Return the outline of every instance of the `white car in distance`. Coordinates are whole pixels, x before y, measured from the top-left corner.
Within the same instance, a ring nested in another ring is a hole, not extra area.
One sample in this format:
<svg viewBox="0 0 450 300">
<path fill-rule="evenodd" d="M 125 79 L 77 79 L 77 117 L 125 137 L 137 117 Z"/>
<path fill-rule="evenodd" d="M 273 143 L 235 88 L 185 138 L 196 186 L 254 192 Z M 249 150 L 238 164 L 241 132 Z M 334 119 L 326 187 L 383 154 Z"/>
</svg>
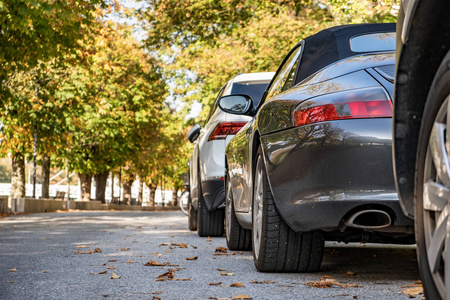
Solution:
<svg viewBox="0 0 450 300">
<path fill-rule="evenodd" d="M 250 73 L 238 75 L 229 81 L 219 92 L 212 106 L 208 117 L 203 128 L 198 124 L 193 127 L 188 135 L 188 140 L 194 144 L 194 150 L 189 162 L 189 189 L 190 195 L 188 208 L 189 212 L 188 228 L 193 231 L 198 230 L 198 236 L 223 236 L 224 230 L 224 217 L 225 195 L 224 185 L 225 167 L 225 149 L 227 144 L 235 135 L 251 118 L 243 115 L 234 115 L 223 112 L 218 106 L 218 99 L 225 95 L 242 94 L 251 96 L 255 107 L 257 106 L 273 76 L 275 72 L 262 72 L 260 73 Z"/>
</svg>

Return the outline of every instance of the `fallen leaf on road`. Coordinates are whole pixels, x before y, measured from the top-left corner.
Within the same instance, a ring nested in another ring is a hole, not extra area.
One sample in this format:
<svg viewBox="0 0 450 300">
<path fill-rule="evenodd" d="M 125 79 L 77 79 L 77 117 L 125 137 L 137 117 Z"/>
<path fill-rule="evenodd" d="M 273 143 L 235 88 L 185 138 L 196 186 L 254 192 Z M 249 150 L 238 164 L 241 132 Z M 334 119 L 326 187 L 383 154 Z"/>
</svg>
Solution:
<svg viewBox="0 0 450 300">
<path fill-rule="evenodd" d="M 414 287 L 422 287 L 422 282 L 419 280 L 415 282 L 415 283 L 403 286 L 401 286 L 401 288 Z"/>
<path fill-rule="evenodd" d="M 112 259 L 108 260 L 108 262 L 116 262 L 118 260 L 116 259 Z"/>
<path fill-rule="evenodd" d="M 157 292 L 153 292 L 152 294 L 163 294 L 163 291 L 155 291 Z"/>
<path fill-rule="evenodd" d="M 229 248 L 223 247 L 217 247 L 215 250 L 215 252 L 218 252 L 227 253 L 228 249 Z"/>
<path fill-rule="evenodd" d="M 152 260 L 151 260 L 145 264 L 143 265 L 146 266 L 165 266 L 168 264 L 166 263 L 160 263 L 156 261 Z"/>
<path fill-rule="evenodd" d="M 227 273 L 223 272 L 221 273 L 220 274 L 220 275 L 225 276 L 232 276 L 236 273 Z"/>
<path fill-rule="evenodd" d="M 198 247 L 193 245 L 190 246 L 194 249 L 198 249 Z"/>
<path fill-rule="evenodd" d="M 152 253 L 152 254 L 157 256 L 160 257 L 162 256 L 162 254 L 155 252 Z"/>
<path fill-rule="evenodd" d="M 168 271 L 162 274 L 157 277 L 159 279 L 165 280 L 166 279 L 173 279 L 175 274 L 175 270 L 173 269 L 169 269 Z"/>
<path fill-rule="evenodd" d="M 122 277 L 118 275 L 115 273 L 113 271 L 110 278 L 113 279 L 119 279 Z"/>
<path fill-rule="evenodd" d="M 168 250 L 166 250 L 165 253 L 172 253 L 172 251 Z"/>
<path fill-rule="evenodd" d="M 295 286 L 289 285 L 284 285 L 276 284 L 276 286 L 283 287 L 293 287 Z"/>
<path fill-rule="evenodd" d="M 49 271 L 45 270 L 41 273 L 49 273 Z"/>
<path fill-rule="evenodd" d="M 229 286 L 232 287 L 244 287 L 244 285 L 240 282 L 235 282 L 237 283 L 233 283 Z"/>
<path fill-rule="evenodd" d="M 344 274 L 345 275 L 350 277 L 354 277 L 352 276 L 356 275 L 356 273 L 351 271 L 349 271 Z"/>
<path fill-rule="evenodd" d="M 103 251 L 99 248 L 95 248 L 94 252 L 96 253 L 100 253 Z"/>
<path fill-rule="evenodd" d="M 136 229 L 142 229 L 142 226 L 137 226 Z"/>
<path fill-rule="evenodd" d="M 6 283 L 14 283 L 14 281 L 6 281 Z"/>
<path fill-rule="evenodd" d="M 232 254 L 224 253 L 214 253 L 213 256 L 228 256 Z"/>
<path fill-rule="evenodd" d="M 170 280 L 177 281 L 191 281 L 191 278 L 174 278 Z"/>
<path fill-rule="evenodd" d="M 11 269 L 7 270 L 10 272 L 17 272 L 17 269 L 15 268 Z"/>
<path fill-rule="evenodd" d="M 106 268 L 114 270 L 116 268 L 113 266 L 109 266 Z"/>
<path fill-rule="evenodd" d="M 198 258 L 198 256 L 193 256 L 195 257 L 189 257 L 185 259 L 187 260 L 197 260 Z"/>
<path fill-rule="evenodd" d="M 225 269 L 217 268 L 218 271 L 227 271 Z"/>
<path fill-rule="evenodd" d="M 128 251 L 131 249 L 129 248 L 122 248 L 119 250 L 124 251 Z"/>
<path fill-rule="evenodd" d="M 160 243 L 162 244 L 158 245 L 159 247 L 164 246 L 168 246 L 168 244 L 164 243 Z"/>
<path fill-rule="evenodd" d="M 91 249 L 88 251 L 80 251 L 74 250 L 74 253 L 77 254 L 93 254 L 94 252 L 95 251 Z"/>
<path fill-rule="evenodd" d="M 129 260 L 125 263 L 131 263 L 129 264 L 135 263 L 131 260 Z"/>
<path fill-rule="evenodd" d="M 252 280 L 251 283 L 258 284 L 271 284 L 276 282 L 274 281 L 268 281 L 270 280 L 262 281 L 258 281 Z"/>
<path fill-rule="evenodd" d="M 219 283 L 207 283 L 208 285 L 213 286 L 219 286 L 223 283 L 221 282 L 217 282 Z"/>
<path fill-rule="evenodd" d="M 211 237 L 209 235 L 208 238 L 207 237 L 206 241 L 212 241 Z"/>
<path fill-rule="evenodd" d="M 95 275 L 107 274 L 107 271 L 103 271 L 98 273 L 91 272 L 90 274 Z"/>
<path fill-rule="evenodd" d="M 361 287 L 360 285 L 347 283 L 345 285 L 340 283 L 334 279 L 329 276 L 321 276 L 323 277 L 319 280 L 321 281 L 316 281 L 306 282 L 305 285 L 306 285 L 317 288 L 329 288 L 335 285 L 341 287 L 341 288 L 354 287 Z"/>
<path fill-rule="evenodd" d="M 238 295 L 233 297 L 232 299 L 253 299 L 249 296 L 244 294 L 245 295 Z"/>
<path fill-rule="evenodd" d="M 76 246 L 76 248 L 89 248 L 89 246 L 85 245 L 80 245 Z"/>
<path fill-rule="evenodd" d="M 411 298 L 415 297 L 415 296 L 423 294 L 423 287 L 421 286 L 419 287 L 415 287 L 402 289 L 402 293 L 405 295 L 409 296 Z"/>
<path fill-rule="evenodd" d="M 153 295 L 152 300 L 162 300 L 162 298 L 155 296 L 154 297 Z"/>
</svg>

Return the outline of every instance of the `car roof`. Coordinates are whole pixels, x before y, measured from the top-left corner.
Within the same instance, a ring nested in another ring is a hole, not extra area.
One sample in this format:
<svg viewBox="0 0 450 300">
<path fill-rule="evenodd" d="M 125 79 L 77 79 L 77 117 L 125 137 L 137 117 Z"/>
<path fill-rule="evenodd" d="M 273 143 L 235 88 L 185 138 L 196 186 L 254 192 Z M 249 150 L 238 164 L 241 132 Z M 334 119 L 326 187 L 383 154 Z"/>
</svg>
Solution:
<svg viewBox="0 0 450 300">
<path fill-rule="evenodd" d="M 350 45 L 350 39 L 356 36 L 373 33 L 395 32 L 396 28 L 396 23 L 374 23 L 372 24 L 357 24 L 337 26 L 323 30 L 306 38 L 302 42 L 304 47 L 301 60 L 301 66 L 298 71 L 296 82 L 299 82 L 330 64 L 349 57 L 366 53 L 374 53 L 377 51 L 361 52 L 353 52 Z"/>
<path fill-rule="evenodd" d="M 275 73 L 276 72 L 259 72 L 255 73 L 250 73 L 240 74 L 236 76 L 229 81 L 229 83 L 243 82 L 256 81 L 270 81 L 273 77 Z"/>
</svg>

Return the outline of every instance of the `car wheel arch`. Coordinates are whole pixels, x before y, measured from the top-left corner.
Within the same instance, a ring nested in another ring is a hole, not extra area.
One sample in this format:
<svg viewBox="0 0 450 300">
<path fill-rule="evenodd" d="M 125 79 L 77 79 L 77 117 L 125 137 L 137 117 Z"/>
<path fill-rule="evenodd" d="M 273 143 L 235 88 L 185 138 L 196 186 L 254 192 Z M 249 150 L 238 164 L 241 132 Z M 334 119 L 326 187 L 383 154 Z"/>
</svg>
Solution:
<svg viewBox="0 0 450 300">
<path fill-rule="evenodd" d="M 450 32 L 450 24 L 448 28 L 437 22 L 419 22 L 415 21 L 411 26 L 407 42 L 402 48 L 398 60 L 399 67 L 396 76 L 395 99 L 408 99 L 400 103 L 394 100 L 394 116 L 393 135 L 394 172 L 403 210 L 410 217 L 414 217 L 414 174 L 419 134 L 425 104 L 429 91 L 429 87 L 442 60 L 450 49 L 450 40 L 444 31 Z M 450 3 L 444 0 L 438 1 L 420 1 L 414 15 L 415 20 L 427 19 L 431 14 L 450 12 Z M 440 53 L 432 50 L 437 48 L 432 43 L 439 43 Z M 421 64 L 416 64 L 417 60 L 425 61 Z M 447 37 L 441 40 L 435 37 Z"/>
</svg>

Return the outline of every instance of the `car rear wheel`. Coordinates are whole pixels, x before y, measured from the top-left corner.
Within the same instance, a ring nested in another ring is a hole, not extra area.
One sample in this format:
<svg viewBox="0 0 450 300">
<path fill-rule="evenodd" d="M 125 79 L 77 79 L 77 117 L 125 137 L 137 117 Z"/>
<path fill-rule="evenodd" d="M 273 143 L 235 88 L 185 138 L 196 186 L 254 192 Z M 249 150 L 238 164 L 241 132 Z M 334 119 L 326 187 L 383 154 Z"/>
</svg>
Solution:
<svg viewBox="0 0 450 300">
<path fill-rule="evenodd" d="M 197 217 L 197 212 L 192 205 L 190 196 L 190 192 L 189 194 L 188 207 L 188 227 L 190 231 L 196 231 L 197 229 L 197 221 L 198 215 Z"/>
<path fill-rule="evenodd" d="M 450 292 L 450 221 L 449 217 L 450 209 L 450 161 L 449 157 L 450 147 L 450 131 L 446 130 L 450 127 L 449 105 L 450 101 L 450 52 L 444 59 L 436 74 L 428 96 L 422 120 L 422 125 L 420 130 L 416 168 L 415 201 L 415 225 L 419 268 L 427 299 L 450 299 L 446 292 Z"/>
<path fill-rule="evenodd" d="M 209 236 L 214 237 L 219 237 L 223 236 L 224 232 L 224 209 L 219 209 L 208 211 L 206 204 L 203 198 L 199 196 L 198 220 L 198 236 L 205 237 Z"/>
<path fill-rule="evenodd" d="M 226 189 L 225 212 L 225 229 L 227 245 L 230 250 L 251 250 L 251 230 L 245 229 L 240 225 L 235 213 L 232 195 L 231 188 L 231 183 L 228 176 L 226 180 Z"/>
<path fill-rule="evenodd" d="M 252 238 L 254 262 L 257 269 L 264 272 L 308 272 L 317 271 L 320 267 L 322 261 L 324 244 L 323 231 L 299 232 L 293 231 L 284 221 L 281 217 L 275 205 L 268 181 L 261 150 L 260 148 L 257 155 L 255 172 L 253 185 L 254 189 L 253 195 L 252 216 Z"/>
</svg>

